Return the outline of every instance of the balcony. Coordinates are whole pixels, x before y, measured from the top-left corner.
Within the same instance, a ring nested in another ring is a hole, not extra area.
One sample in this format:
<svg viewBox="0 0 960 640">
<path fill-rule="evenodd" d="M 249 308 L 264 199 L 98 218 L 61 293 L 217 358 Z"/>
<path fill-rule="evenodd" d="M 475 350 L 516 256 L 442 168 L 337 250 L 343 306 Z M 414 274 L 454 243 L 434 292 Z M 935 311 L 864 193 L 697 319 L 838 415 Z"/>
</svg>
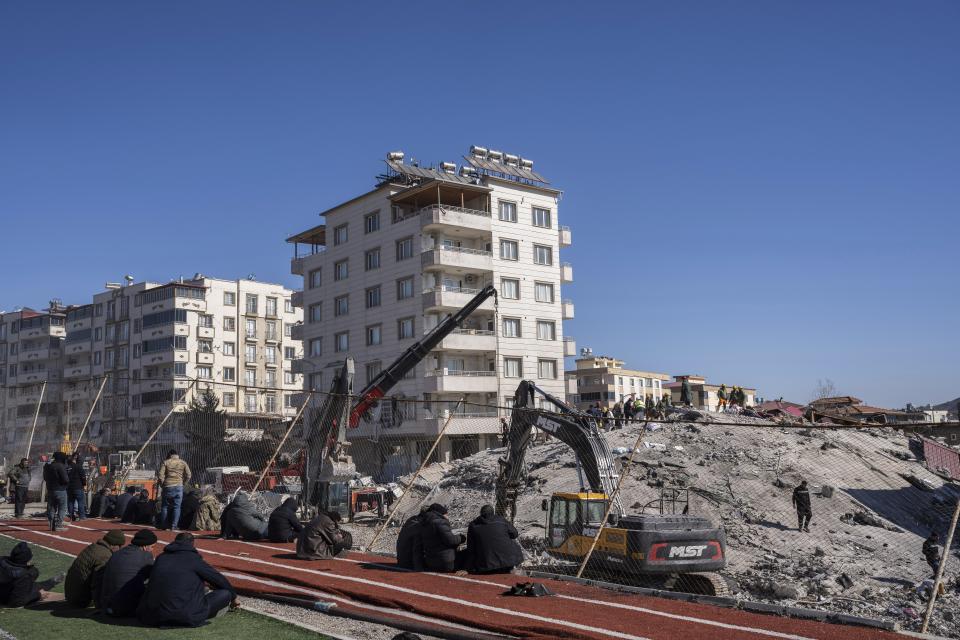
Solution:
<svg viewBox="0 0 960 640">
<path fill-rule="evenodd" d="M 214 354 L 210 352 L 197 352 L 196 356 L 196 360 L 197 364 L 206 365 L 212 365 L 214 361 Z"/>
<path fill-rule="evenodd" d="M 290 336 L 292 340 L 302 341 L 304 334 L 304 324 L 299 322 L 294 324 L 290 328 Z"/>
<path fill-rule="evenodd" d="M 491 216 L 489 212 L 455 206 L 441 205 L 436 204 L 420 209 L 421 228 L 426 231 L 441 231 L 452 227 L 460 230 L 467 229 L 481 232 L 477 235 L 484 235 L 491 232 Z"/>
<path fill-rule="evenodd" d="M 25 372 L 21 371 L 17 379 L 17 384 L 38 384 L 47 381 L 55 381 L 56 377 L 49 370 L 35 371 L 37 370 Z"/>
<path fill-rule="evenodd" d="M 428 249 L 421 254 L 421 263 L 424 269 L 444 267 L 465 270 L 471 270 L 488 271 L 492 270 L 492 253 L 488 251 L 461 247 L 440 246 L 433 249 Z"/>
<path fill-rule="evenodd" d="M 495 351 L 497 347 L 497 339 L 494 331 L 470 329 L 456 329 L 440 342 L 438 348 L 444 350 L 473 351 Z"/>
<path fill-rule="evenodd" d="M 301 358 L 291 360 L 291 366 L 290 370 L 295 374 L 303 374 L 309 371 L 313 371 L 313 367 L 308 360 Z"/>
<path fill-rule="evenodd" d="M 574 338 L 566 335 L 563 339 L 563 349 L 564 357 L 569 357 L 577 355 L 577 350 L 576 343 Z"/>
<path fill-rule="evenodd" d="M 213 327 L 209 327 L 197 326 L 197 334 L 198 338 L 211 339 L 215 337 L 215 330 Z"/>
<path fill-rule="evenodd" d="M 488 415 L 458 414 L 452 417 L 444 435 L 500 434 L 501 426 L 497 415 L 494 411 Z M 423 420 L 425 434 L 435 436 L 442 430 L 449 417 L 443 415 L 432 417 L 428 414 Z"/>
<path fill-rule="evenodd" d="M 566 320 L 572 319 L 575 317 L 574 306 L 572 300 L 563 300 L 561 304 L 562 312 L 562 318 Z"/>
<path fill-rule="evenodd" d="M 570 227 L 566 226 L 561 226 L 559 229 L 559 243 L 560 247 L 568 247 L 572 245 L 572 233 Z"/>
<path fill-rule="evenodd" d="M 29 351 L 21 351 L 19 358 L 19 362 L 25 362 L 46 360 L 52 358 L 58 358 L 60 355 L 60 350 L 55 348 L 43 348 Z"/>
<path fill-rule="evenodd" d="M 64 347 L 64 351 L 66 355 L 89 353 L 92 349 L 91 341 L 87 340 L 88 341 L 81 341 L 73 343 L 66 343 Z"/>
<path fill-rule="evenodd" d="M 304 263 L 307 257 L 293 257 L 291 261 L 290 271 L 292 275 L 298 275 L 303 276 L 304 270 Z"/>
<path fill-rule="evenodd" d="M 476 371 L 454 370 L 444 368 L 426 372 L 424 389 L 428 392 L 486 393 L 496 393 L 498 389 L 498 380 L 494 371 Z"/>
<path fill-rule="evenodd" d="M 91 372 L 91 367 L 89 363 L 86 364 L 64 365 L 63 375 L 64 379 L 68 379 L 80 377 L 89 377 Z"/>
<path fill-rule="evenodd" d="M 568 263 L 561 263 L 561 282 L 566 283 L 573 283 L 573 271 L 572 264 Z"/>
<path fill-rule="evenodd" d="M 423 306 L 426 311 L 446 308 L 451 309 L 459 309 L 463 307 L 480 292 L 480 289 L 440 286 L 435 288 L 428 289 L 423 292 Z M 493 298 L 489 298 L 478 307 L 479 310 L 494 311 L 494 306 Z"/>
<path fill-rule="evenodd" d="M 291 303 L 294 307 L 299 308 L 304 308 L 304 295 L 303 291 L 294 291 L 291 296 Z"/>
</svg>

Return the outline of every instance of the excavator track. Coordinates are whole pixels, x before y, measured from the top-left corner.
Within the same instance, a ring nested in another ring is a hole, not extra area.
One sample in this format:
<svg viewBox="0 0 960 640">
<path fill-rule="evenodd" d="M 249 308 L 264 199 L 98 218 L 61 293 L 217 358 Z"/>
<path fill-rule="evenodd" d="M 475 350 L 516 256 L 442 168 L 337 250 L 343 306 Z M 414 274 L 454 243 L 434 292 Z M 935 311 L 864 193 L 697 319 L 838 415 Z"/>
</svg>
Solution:
<svg viewBox="0 0 960 640">
<path fill-rule="evenodd" d="M 583 577 L 592 580 L 629 586 L 664 590 L 674 592 L 708 596 L 728 596 L 732 595 L 728 582 L 721 574 L 714 572 L 693 572 L 689 573 L 660 575 L 654 574 L 633 574 L 622 572 L 612 573 L 608 570 L 593 570 L 588 568 L 585 572 Z M 561 576 L 569 574 L 565 569 L 554 566 L 548 570 Z M 569 571 L 571 575 L 575 572 L 574 568 Z"/>
<path fill-rule="evenodd" d="M 674 591 L 699 595 L 718 596 L 727 596 L 732 595 L 728 583 L 720 574 L 711 572 L 695 572 L 693 573 L 679 574 L 676 578 L 674 586 L 671 590 Z"/>
</svg>

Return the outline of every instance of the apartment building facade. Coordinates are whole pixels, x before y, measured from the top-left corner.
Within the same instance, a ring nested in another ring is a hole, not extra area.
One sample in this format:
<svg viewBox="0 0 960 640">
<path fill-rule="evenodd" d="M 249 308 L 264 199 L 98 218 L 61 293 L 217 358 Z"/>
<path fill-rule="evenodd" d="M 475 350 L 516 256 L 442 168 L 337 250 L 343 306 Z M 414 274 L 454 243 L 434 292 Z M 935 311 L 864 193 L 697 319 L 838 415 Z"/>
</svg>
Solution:
<svg viewBox="0 0 960 640">
<path fill-rule="evenodd" d="M 393 397 L 417 401 L 400 404 L 401 412 L 381 412 L 380 418 L 362 423 L 350 436 L 358 465 L 372 458 L 404 470 L 422 458 L 451 413 L 455 412 L 436 455 L 439 460 L 463 457 L 498 442 L 503 407 L 512 405 L 514 392 L 521 379 L 532 379 L 552 394 L 563 396 L 562 360 L 575 348 L 563 335 L 563 321 L 573 317 L 573 304 L 561 298 L 561 285 L 572 280 L 572 267 L 560 261 L 560 249 L 571 244 L 570 229 L 559 226 L 558 207 L 561 192 L 541 180 L 520 180 L 509 156 L 474 147 L 460 171 L 450 162 L 435 170 L 404 163 L 400 152 L 388 155 L 388 171 L 373 190 L 323 212 L 324 223 L 287 239 L 295 246 L 291 272 L 303 276 L 303 291 L 294 295 L 294 303 L 303 307 L 304 323 L 295 334 L 303 339 L 304 357 L 295 368 L 304 374 L 305 388 L 327 392 L 335 370 L 349 354 L 356 362 L 355 392 L 446 316 L 458 310 L 486 285 L 493 284 L 499 293 L 497 300 L 488 300 L 390 392 Z"/>
<path fill-rule="evenodd" d="M 60 445 L 62 418 L 62 349 L 65 336 L 65 323 L 66 309 L 57 301 L 52 301 L 47 312 L 28 309 L 0 314 L 0 424 L 0 443 L 5 454 L 12 459 L 25 455 L 31 431 L 36 420 L 32 451 L 48 453 Z"/>
<path fill-rule="evenodd" d="M 567 400 L 578 409 L 585 410 L 598 404 L 602 407 L 611 408 L 617 403 L 629 398 L 644 400 L 649 397 L 655 401 L 661 398 L 665 392 L 663 385 L 671 380 L 669 374 L 624 368 L 624 361 L 608 356 L 596 356 L 590 355 L 575 359 L 575 369 L 566 372 L 567 392 Z"/>
</svg>

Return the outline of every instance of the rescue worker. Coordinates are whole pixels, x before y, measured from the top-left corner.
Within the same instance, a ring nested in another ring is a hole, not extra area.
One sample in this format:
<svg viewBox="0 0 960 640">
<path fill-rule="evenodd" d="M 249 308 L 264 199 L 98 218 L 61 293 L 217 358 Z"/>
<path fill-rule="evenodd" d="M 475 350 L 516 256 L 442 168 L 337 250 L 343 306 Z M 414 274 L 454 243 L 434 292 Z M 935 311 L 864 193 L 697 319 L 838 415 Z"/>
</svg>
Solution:
<svg viewBox="0 0 960 640">
<path fill-rule="evenodd" d="M 645 418 L 649 420 L 655 418 L 654 411 L 654 404 L 652 395 L 647 395 L 645 401 Z"/>
<path fill-rule="evenodd" d="M 86 608 L 92 600 L 100 600 L 98 595 L 102 582 L 102 570 L 115 552 L 125 544 L 125 536 L 121 530 L 116 529 L 108 532 L 99 540 L 89 545 L 78 554 L 67 572 L 64 587 L 65 600 L 75 607 Z"/>
<path fill-rule="evenodd" d="M 145 583 L 149 577 L 154 561 L 153 551 L 157 542 L 156 534 L 147 529 L 140 529 L 133 537 L 131 543 L 113 554 L 104 567 L 100 593 L 95 595 L 95 606 L 99 609 L 105 610 L 108 615 L 116 617 L 132 617 L 136 612 L 137 607 L 146 589 Z"/>
<path fill-rule="evenodd" d="M 501 516 L 495 514 L 493 506 L 485 504 L 481 509 L 479 517 L 472 521 L 468 528 L 465 568 L 472 573 L 483 574 L 508 573 L 523 562 L 523 553 L 517 540 L 518 532 L 514 526 Z"/>
<path fill-rule="evenodd" d="M 446 517 L 447 508 L 439 503 L 431 505 L 424 517 L 422 528 L 422 537 L 424 553 L 424 565 L 427 570 L 441 572 L 452 572 L 458 569 L 457 556 L 457 548 L 466 542 L 466 536 L 459 534 L 454 534 Z"/>
<path fill-rule="evenodd" d="M 623 412 L 623 408 L 622 404 L 619 400 L 614 406 L 612 410 L 613 417 L 614 421 L 614 427 L 618 428 L 622 426 Z"/>
<path fill-rule="evenodd" d="M 402 526 L 397 538 L 396 549 L 396 555 L 398 567 L 415 571 L 424 571 L 422 531 L 424 516 L 430 507 L 423 506 L 419 513 L 407 519 Z"/>
<path fill-rule="evenodd" d="M 928 537 L 922 544 L 922 553 L 927 563 L 930 567 L 933 573 L 934 579 L 939 568 L 941 560 L 941 551 L 939 543 L 939 535 L 936 531 L 932 531 Z"/>
<path fill-rule="evenodd" d="M 8 481 L 9 492 L 14 502 L 14 516 L 18 518 L 22 517 L 24 513 L 29 485 L 31 478 L 31 474 L 27 458 L 21 458 L 20 462 L 12 467 L 7 475 Z"/>
<path fill-rule="evenodd" d="M 301 531 L 297 539 L 296 552 L 297 558 L 312 560 L 333 558 L 351 546 L 352 540 L 347 540 L 344 532 L 339 529 L 340 514 L 336 512 L 319 512 Z"/>
<path fill-rule="evenodd" d="M 692 406 L 692 395 L 691 386 L 688 379 L 684 378 L 681 384 L 681 393 L 680 404 L 684 406 Z"/>
<path fill-rule="evenodd" d="M 162 487 L 160 517 L 160 529 L 172 528 L 176 530 L 179 524 L 184 489 L 191 477 L 191 471 L 186 462 L 180 459 L 175 449 L 168 450 L 167 458 L 158 470 L 159 485 Z M 172 515 L 168 512 L 172 509 Z"/>
<path fill-rule="evenodd" d="M 721 384 L 721 385 L 717 393 L 718 401 L 718 411 L 722 412 L 725 411 L 728 403 L 728 393 L 725 384 Z"/>
<path fill-rule="evenodd" d="M 32 563 L 32 551 L 26 542 L 20 541 L 13 548 L 8 556 L 0 557 L 0 604 L 9 607 L 19 607 L 50 598 L 49 591 L 63 580 L 62 574 L 38 583 L 39 571 Z"/>
<path fill-rule="evenodd" d="M 293 498 L 288 498 L 269 515 L 267 531 L 268 539 L 272 542 L 285 543 L 294 542 L 303 528 L 297 516 L 297 500 Z"/>
<path fill-rule="evenodd" d="M 802 480 L 799 486 L 795 487 L 792 498 L 793 505 L 797 512 L 798 518 L 798 530 L 809 532 L 809 524 L 812 514 L 810 495 L 806 480 Z"/>
</svg>

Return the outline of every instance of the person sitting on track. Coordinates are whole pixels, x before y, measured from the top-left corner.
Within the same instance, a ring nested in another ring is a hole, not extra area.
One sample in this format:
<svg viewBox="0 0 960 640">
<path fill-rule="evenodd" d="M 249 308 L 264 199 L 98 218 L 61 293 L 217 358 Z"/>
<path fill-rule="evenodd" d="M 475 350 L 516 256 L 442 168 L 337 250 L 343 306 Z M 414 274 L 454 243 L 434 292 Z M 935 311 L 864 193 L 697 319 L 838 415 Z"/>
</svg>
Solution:
<svg viewBox="0 0 960 640">
<path fill-rule="evenodd" d="M 303 528 L 297 516 L 297 500 L 294 498 L 288 498 L 270 514 L 268 525 L 268 537 L 271 542 L 287 543 L 296 541 L 299 534 Z"/>
<path fill-rule="evenodd" d="M 218 531 L 221 527 L 221 505 L 217 497 L 213 487 L 207 487 L 199 501 L 198 510 L 193 522 L 193 526 L 192 530 L 205 531 Z"/>
<path fill-rule="evenodd" d="M 98 594 L 102 581 L 102 570 L 114 553 L 125 544 L 125 536 L 121 530 L 117 529 L 107 532 L 101 539 L 89 545 L 78 554 L 67 572 L 64 587 L 65 600 L 75 607 L 86 608 L 92 600 L 99 600 Z"/>
<path fill-rule="evenodd" d="M 457 559 L 457 550 L 459 546 L 466 542 L 466 536 L 453 533 L 449 522 L 446 517 L 447 510 L 445 506 L 436 503 L 431 505 L 424 517 L 422 527 L 423 535 L 424 562 L 426 570 L 441 572 L 452 572 L 460 568 Z"/>
<path fill-rule="evenodd" d="M 49 592 L 52 588 L 61 582 L 63 578 L 62 574 L 42 582 L 37 582 L 39 571 L 32 563 L 32 551 L 26 542 L 20 541 L 13 548 L 9 556 L 0 557 L 0 604 L 7 607 L 21 607 L 42 600 L 51 600 L 55 598 Z"/>
<path fill-rule="evenodd" d="M 196 489 L 192 489 L 184 495 L 181 507 L 180 517 L 177 526 L 178 530 L 195 530 L 194 525 L 200 503 L 200 492 Z"/>
<path fill-rule="evenodd" d="M 472 573 L 484 574 L 501 573 L 508 573 L 523 562 L 523 553 L 517 540 L 518 530 L 502 516 L 496 514 L 492 505 L 484 505 L 481 509 L 479 517 L 472 521 L 468 528 L 465 568 Z"/>
<path fill-rule="evenodd" d="M 342 518 L 338 512 L 320 512 L 302 529 L 297 540 L 296 553 L 297 558 L 313 560 L 334 558 L 352 546 L 352 536 L 347 532 L 340 529 L 338 524 Z"/>
<path fill-rule="evenodd" d="M 134 535 L 130 545 L 122 548 L 111 557 L 104 568 L 100 593 L 95 600 L 95 605 L 112 617 L 131 617 L 135 615 L 139 603 L 146 589 L 146 582 L 150 575 L 154 561 L 153 551 L 157 541 L 156 535 L 148 529 L 141 529 Z"/>
<path fill-rule="evenodd" d="M 241 539 L 247 541 L 263 540 L 267 532 L 267 522 L 263 515 L 259 512 L 254 504 L 250 502 L 248 496 L 240 491 L 221 516 L 221 537 L 225 539 Z"/>
<path fill-rule="evenodd" d="M 142 490 L 134 501 L 129 502 L 123 515 L 122 522 L 134 524 L 147 525 L 154 525 L 157 515 L 157 510 L 156 501 L 149 498 L 149 492 L 146 490 Z"/>
<path fill-rule="evenodd" d="M 203 560 L 194 544 L 194 535 L 182 531 L 155 560 L 146 589 L 137 609 L 137 615 L 141 623 L 150 626 L 183 626 L 196 627 L 226 611 L 228 607 L 236 608 L 236 593 L 229 580 Z M 213 589 L 207 593 L 204 585 L 210 585 Z"/>
<path fill-rule="evenodd" d="M 132 486 L 128 486 L 125 492 L 118 496 L 117 498 L 112 517 L 121 519 L 125 516 L 128 505 L 132 502 L 136 500 L 136 487 Z"/>
<path fill-rule="evenodd" d="M 423 527 L 424 516 L 430 507 L 424 506 L 419 513 L 409 518 L 404 522 L 398 535 L 396 546 L 396 555 L 398 567 L 415 571 L 424 571 L 423 536 Z"/>
</svg>

